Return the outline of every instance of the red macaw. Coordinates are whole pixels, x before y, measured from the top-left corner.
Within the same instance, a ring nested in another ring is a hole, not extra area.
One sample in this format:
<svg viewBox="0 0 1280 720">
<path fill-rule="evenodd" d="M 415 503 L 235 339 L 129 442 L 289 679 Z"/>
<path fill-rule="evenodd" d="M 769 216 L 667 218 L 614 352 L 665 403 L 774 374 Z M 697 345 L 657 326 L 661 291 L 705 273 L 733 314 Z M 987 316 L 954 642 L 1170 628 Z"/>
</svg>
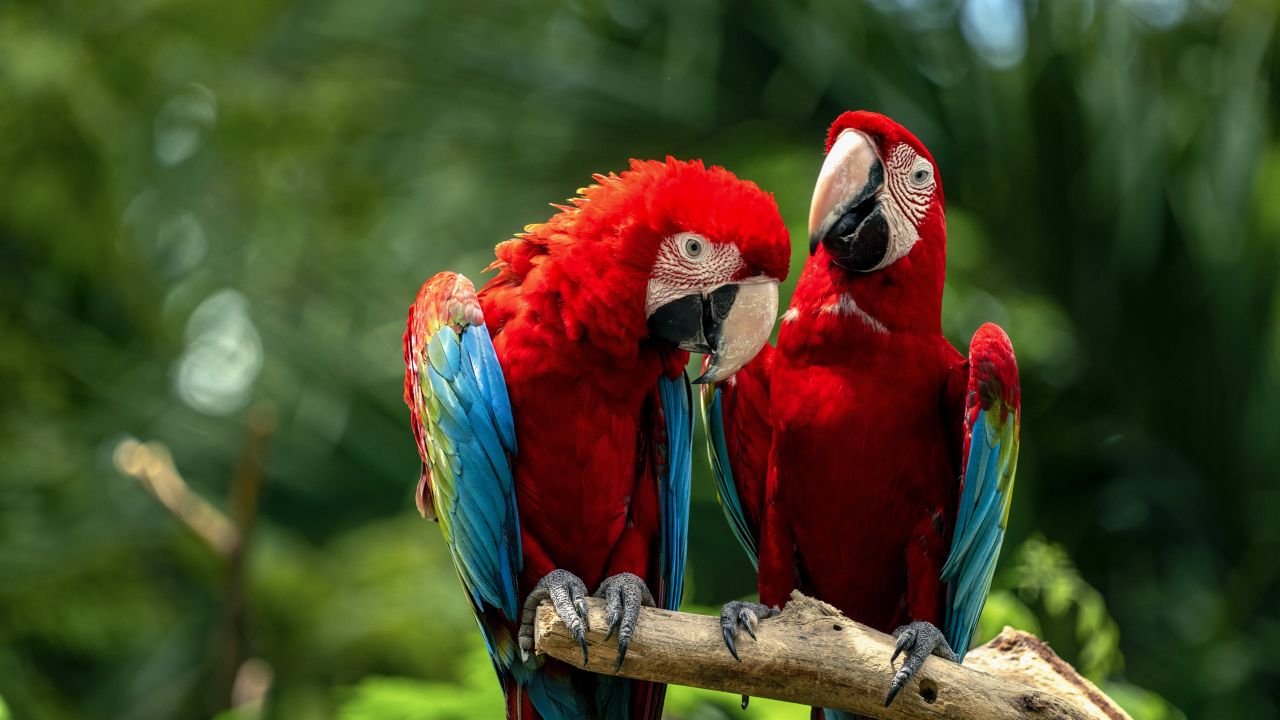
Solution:
<svg viewBox="0 0 1280 720">
<path fill-rule="evenodd" d="M 889 118 L 868 111 L 841 114 L 828 132 L 826 157 L 813 195 L 809 224 L 811 253 L 779 330 L 777 349 L 764 347 L 759 356 L 729 380 L 703 389 L 703 405 L 721 499 L 732 526 L 757 565 L 760 603 L 729 602 L 721 615 L 725 640 L 734 656 L 739 627 L 749 632 L 797 589 L 834 605 L 851 618 L 895 635 L 907 658 L 891 680 L 886 706 L 932 652 L 955 661 L 967 650 L 990 585 L 1004 533 L 1014 482 L 1020 430 L 1020 391 L 1016 361 L 1005 332 L 987 323 L 974 334 L 967 359 L 940 332 L 946 244 L 942 185 L 933 159 L 919 139 Z"/>
<path fill-rule="evenodd" d="M 683 372 L 690 350 L 711 356 L 705 380 L 716 381 L 735 371 L 765 344 L 777 313 L 777 283 L 787 275 L 789 238 L 771 196 L 721 168 L 671 159 L 637 162 L 620 175 L 601 176 L 549 220 L 496 247 L 495 276 L 478 295 L 464 276 L 441 272 L 423 286 L 410 310 L 404 341 L 406 398 L 423 467 L 416 500 L 423 515 L 439 521 L 503 687 L 509 718 L 658 718 L 665 686 L 596 675 L 531 655 L 533 611 L 547 597 L 581 644 L 586 663 L 586 595 L 590 586 L 605 600 L 610 634 L 617 632 L 621 665 L 641 604 L 676 609 L 682 592 L 691 466 L 692 418 L 690 390 Z"/>
</svg>

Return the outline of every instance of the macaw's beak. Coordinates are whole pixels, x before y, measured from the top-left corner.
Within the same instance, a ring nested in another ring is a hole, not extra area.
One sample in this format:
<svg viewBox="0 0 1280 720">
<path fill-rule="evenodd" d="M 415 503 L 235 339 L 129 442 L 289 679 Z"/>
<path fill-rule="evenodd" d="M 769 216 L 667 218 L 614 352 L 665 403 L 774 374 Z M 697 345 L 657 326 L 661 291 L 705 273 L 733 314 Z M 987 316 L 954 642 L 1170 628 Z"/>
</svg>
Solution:
<svg viewBox="0 0 1280 720">
<path fill-rule="evenodd" d="M 768 277 L 759 277 L 736 283 L 726 284 L 709 293 L 696 293 L 684 296 L 658 307 L 648 320 L 651 332 L 685 350 L 710 355 L 710 363 L 695 383 L 713 383 L 727 378 L 756 356 L 772 332 L 778 309 L 778 281 Z"/>
<path fill-rule="evenodd" d="M 846 269 L 861 272 L 872 271 L 882 262 L 889 248 L 890 237 L 888 224 L 878 200 L 879 191 L 884 181 L 884 169 L 873 144 L 861 132 L 846 129 L 833 144 L 820 172 L 812 198 L 809 223 L 810 255 L 815 252 L 819 243 L 824 245 L 836 264 Z"/>
</svg>

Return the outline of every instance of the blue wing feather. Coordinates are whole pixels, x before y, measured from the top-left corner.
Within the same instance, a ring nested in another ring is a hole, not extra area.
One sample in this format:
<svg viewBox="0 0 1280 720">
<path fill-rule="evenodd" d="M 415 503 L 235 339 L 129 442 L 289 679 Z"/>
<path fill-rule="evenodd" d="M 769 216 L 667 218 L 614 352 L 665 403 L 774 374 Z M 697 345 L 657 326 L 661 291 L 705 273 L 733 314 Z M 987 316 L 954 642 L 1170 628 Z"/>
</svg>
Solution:
<svg viewBox="0 0 1280 720">
<path fill-rule="evenodd" d="M 703 395 L 703 412 L 704 426 L 708 435 L 708 449 L 710 462 L 723 511 L 736 538 L 746 552 L 753 566 L 758 569 L 758 550 L 755 537 L 747 520 L 733 475 L 724 427 L 722 391 L 718 386 L 709 391 L 711 400 L 707 402 L 707 390 Z"/>
<path fill-rule="evenodd" d="M 451 550 L 461 577 L 478 610 L 485 604 L 497 608 L 508 621 L 517 619 L 517 592 L 515 580 L 521 565 L 518 516 L 509 456 L 515 452 L 514 430 L 500 431 L 498 418 L 505 416 L 510 422 L 510 408 L 505 384 L 486 329 L 481 325 L 465 325 L 460 333 L 448 325 L 431 335 L 418 359 L 425 370 L 422 390 L 428 407 L 438 406 L 440 412 L 430 415 L 430 435 L 446 452 L 432 454 L 431 470 L 440 511 L 448 516 Z M 492 648 L 494 638 L 486 637 Z"/>
<path fill-rule="evenodd" d="M 443 376 L 447 379 L 452 380 L 459 370 L 460 362 L 460 349 L 456 333 L 437 333 L 429 341 L 427 347 L 430 364 Z"/>
<path fill-rule="evenodd" d="M 481 386 L 497 428 L 500 432 L 504 444 L 513 453 L 517 451 L 514 424 L 505 381 L 487 328 L 479 326 L 474 334 L 464 333 L 463 344 L 467 346 L 468 356 L 471 360 L 475 379 Z"/>
<path fill-rule="evenodd" d="M 949 586 L 947 615 L 944 630 L 952 647 L 961 657 L 967 651 L 988 593 L 1004 536 L 1016 462 L 1018 426 L 1012 412 L 999 427 L 993 427 L 992 411 L 979 409 L 970 429 L 970 444 L 951 550 L 941 574 Z"/>
<path fill-rule="evenodd" d="M 687 535 L 692 463 L 692 405 L 691 388 L 686 377 L 682 375 L 674 379 L 662 377 L 658 383 L 667 439 L 667 471 L 661 489 L 663 543 L 660 558 L 660 568 L 665 590 L 659 592 L 658 604 L 669 611 L 678 609 L 682 596 L 685 564 L 687 551 Z"/>
</svg>

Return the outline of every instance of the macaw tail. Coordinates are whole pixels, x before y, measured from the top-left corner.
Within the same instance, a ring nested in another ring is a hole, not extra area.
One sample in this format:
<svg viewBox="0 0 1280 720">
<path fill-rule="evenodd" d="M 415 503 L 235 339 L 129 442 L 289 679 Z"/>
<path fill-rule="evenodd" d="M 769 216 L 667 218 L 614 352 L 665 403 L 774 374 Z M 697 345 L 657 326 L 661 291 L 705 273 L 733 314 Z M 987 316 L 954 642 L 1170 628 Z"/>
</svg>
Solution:
<svg viewBox="0 0 1280 720">
<path fill-rule="evenodd" d="M 637 720 L 658 720 L 662 717 L 665 698 L 666 684 L 658 683 L 632 681 L 628 683 L 631 687 L 631 691 L 634 695 L 632 706 L 633 711 L 631 717 Z"/>
<path fill-rule="evenodd" d="M 578 720 L 585 718 L 604 720 L 659 720 L 662 714 L 666 685 L 662 684 L 633 681 L 581 671 L 554 660 L 544 660 L 536 670 L 521 673 L 520 680 L 510 673 L 500 673 L 505 699 L 508 720 Z"/>
<path fill-rule="evenodd" d="M 567 720 L 590 717 L 568 674 L 553 670 L 534 670 L 518 680 L 511 673 L 500 673 L 499 678 L 502 683 L 508 720 Z"/>
</svg>

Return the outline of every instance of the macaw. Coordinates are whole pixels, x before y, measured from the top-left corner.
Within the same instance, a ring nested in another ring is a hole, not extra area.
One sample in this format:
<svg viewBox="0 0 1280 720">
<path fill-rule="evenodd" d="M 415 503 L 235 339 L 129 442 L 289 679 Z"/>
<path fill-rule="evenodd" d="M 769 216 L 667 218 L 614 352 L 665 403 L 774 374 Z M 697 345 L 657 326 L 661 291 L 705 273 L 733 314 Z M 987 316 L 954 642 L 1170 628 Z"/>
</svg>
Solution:
<svg viewBox="0 0 1280 720">
<path fill-rule="evenodd" d="M 1009 337 L 995 324 L 983 324 L 973 337 L 967 359 L 940 332 L 946 248 L 943 193 L 937 165 L 917 137 L 887 117 L 869 112 L 846 112 L 831 125 L 809 215 L 810 255 L 780 326 L 776 349 L 767 346 L 737 374 L 701 391 L 719 495 L 731 525 L 758 569 L 759 603 L 731 602 L 721 612 L 724 640 L 736 658 L 739 628 L 754 636 L 755 623 L 773 615 L 795 589 L 828 602 L 853 619 L 897 637 L 893 658 L 907 652 L 902 668 L 890 679 L 887 706 L 931 653 L 956 661 L 968 648 L 990 586 L 1007 523 L 1020 439 L 1020 385 Z"/>
<path fill-rule="evenodd" d="M 721 168 L 671 159 L 633 162 L 622 174 L 601 175 L 545 222 L 496 247 L 495 276 L 478 294 L 467 277 L 441 272 L 423 285 L 410 309 L 404 343 L 406 400 L 423 468 L 416 494 L 421 514 L 438 521 L 504 691 L 509 718 L 658 718 L 666 686 L 594 674 L 533 655 L 532 621 L 538 604 L 548 598 L 587 656 L 585 600 L 589 588 L 605 600 L 610 637 L 616 632 L 621 666 L 642 604 L 676 610 L 682 596 L 692 455 L 692 395 L 684 371 L 690 350 L 708 355 L 707 381 L 721 380 L 751 358 L 767 340 L 777 315 L 777 288 L 789 265 L 789 239 L 772 196 Z"/>
</svg>

